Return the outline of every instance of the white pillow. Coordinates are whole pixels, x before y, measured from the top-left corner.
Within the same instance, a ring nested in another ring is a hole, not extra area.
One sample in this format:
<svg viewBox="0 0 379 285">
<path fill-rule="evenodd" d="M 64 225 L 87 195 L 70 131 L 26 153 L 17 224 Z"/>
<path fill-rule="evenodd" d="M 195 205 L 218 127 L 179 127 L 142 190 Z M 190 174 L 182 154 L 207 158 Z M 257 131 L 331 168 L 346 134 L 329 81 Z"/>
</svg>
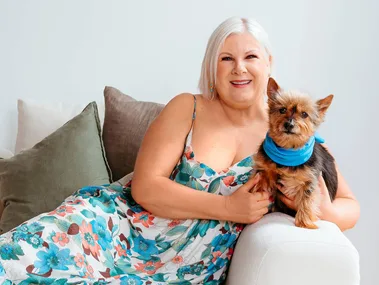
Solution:
<svg viewBox="0 0 379 285">
<path fill-rule="evenodd" d="M 2 148 L 0 148 L 0 158 L 5 159 L 11 158 L 13 155 L 14 154 L 10 151 Z"/>
<path fill-rule="evenodd" d="M 18 99 L 18 129 L 15 148 L 15 154 L 32 147 L 44 138 L 52 133 L 81 112 L 85 108 L 87 104 L 69 104 L 60 102 L 52 103 L 42 103 L 29 100 L 24 100 Z M 102 103 L 97 103 L 101 126 L 103 126 L 105 105 Z"/>
</svg>

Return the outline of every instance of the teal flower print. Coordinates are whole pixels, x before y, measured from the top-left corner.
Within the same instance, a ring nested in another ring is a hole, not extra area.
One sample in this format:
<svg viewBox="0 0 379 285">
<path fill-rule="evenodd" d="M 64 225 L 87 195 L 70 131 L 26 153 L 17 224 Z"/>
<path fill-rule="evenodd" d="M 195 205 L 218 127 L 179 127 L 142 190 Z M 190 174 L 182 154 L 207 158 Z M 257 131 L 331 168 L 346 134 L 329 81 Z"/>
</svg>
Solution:
<svg viewBox="0 0 379 285">
<path fill-rule="evenodd" d="M 42 226 L 39 222 L 34 222 L 30 224 L 29 227 L 29 231 L 30 233 L 34 233 L 44 231 L 42 230 L 46 227 Z"/>
<path fill-rule="evenodd" d="M 42 246 L 44 242 L 43 240 L 39 235 L 35 234 L 30 234 L 28 235 L 26 240 L 28 244 L 32 245 L 33 247 L 37 249 L 37 248 L 42 247 Z"/>
<path fill-rule="evenodd" d="M 93 207 L 99 206 L 105 213 L 114 213 L 116 210 L 116 206 L 114 201 L 111 196 L 104 191 L 99 191 L 94 193 L 94 197 L 90 197 L 89 201 Z"/>
<path fill-rule="evenodd" d="M 16 230 L 17 231 L 13 232 L 12 236 L 12 240 L 15 242 L 19 242 L 21 240 L 26 240 L 28 238 L 29 234 L 25 232 Z"/>
<path fill-rule="evenodd" d="M 24 254 L 23 250 L 22 249 L 19 244 L 13 243 L 5 243 L 0 246 L 0 255 L 2 259 L 7 260 L 19 260 L 18 256 L 23 256 Z"/>
<path fill-rule="evenodd" d="M 205 174 L 210 177 L 216 174 L 216 172 L 212 169 L 206 165 L 202 163 L 200 163 L 200 167 L 204 169 L 205 170 Z"/>
<path fill-rule="evenodd" d="M 39 251 L 36 255 L 40 260 L 34 261 L 34 265 L 38 270 L 38 274 L 44 274 L 48 272 L 52 269 L 57 270 L 68 270 L 67 265 L 72 265 L 73 263 L 72 259 L 69 254 L 71 250 L 67 249 L 60 250 L 54 243 L 50 243 L 47 251 Z"/>
<path fill-rule="evenodd" d="M 238 167 L 252 167 L 253 163 L 252 156 L 248 156 L 237 164 Z"/>
<path fill-rule="evenodd" d="M 136 275 L 128 274 L 130 275 L 124 276 L 121 278 L 120 279 L 121 282 L 120 285 L 142 285 L 143 283 L 141 279 L 141 278 Z"/>
<path fill-rule="evenodd" d="M 114 213 L 116 208 L 112 196 L 106 193 L 106 189 L 102 186 L 89 186 L 81 188 L 79 191 L 78 189 L 77 195 L 89 200 L 89 201 L 93 207 L 99 206 L 105 213 Z"/>
<path fill-rule="evenodd" d="M 5 271 L 2 265 L 1 264 L 0 262 L 0 276 L 4 276 L 5 275 Z"/>
<path fill-rule="evenodd" d="M 219 221 L 215 220 L 198 220 L 196 224 L 192 227 L 187 236 L 189 239 L 194 238 L 198 235 L 199 235 L 202 237 L 204 237 L 209 229 L 212 229 L 216 227 L 219 223 Z"/>
<path fill-rule="evenodd" d="M 227 264 L 229 261 L 229 259 L 225 258 L 217 258 L 215 262 L 213 262 L 209 267 L 208 265 L 207 271 L 212 274 L 223 268 L 225 268 Z"/>
<path fill-rule="evenodd" d="M 194 189 L 201 190 L 205 190 L 205 188 L 196 180 L 199 179 L 204 175 L 205 169 L 200 167 L 200 165 L 196 164 L 193 166 L 190 165 L 184 157 L 178 167 L 178 172 L 175 176 L 175 181 L 183 185 L 185 185 Z"/>
<path fill-rule="evenodd" d="M 236 181 L 234 181 L 238 184 L 243 184 L 247 182 L 250 177 L 249 173 L 246 173 L 238 175 Z"/>
<path fill-rule="evenodd" d="M 19 231 L 27 233 L 29 232 L 29 228 L 28 225 L 24 224 L 25 225 L 21 225 L 16 228 L 17 231 Z"/>
<path fill-rule="evenodd" d="M 92 225 L 93 233 L 98 235 L 98 243 L 104 251 L 107 249 L 111 249 L 112 247 L 112 237 L 110 233 L 107 228 L 107 224 L 105 219 L 101 216 L 97 216 L 95 222 L 94 220 L 89 223 Z"/>
<path fill-rule="evenodd" d="M 85 187 L 84 187 L 79 190 L 78 189 L 77 195 L 79 195 L 83 197 L 84 198 L 89 198 L 96 195 L 95 194 L 95 193 L 102 190 L 104 188 L 100 186 L 87 186 Z"/>
<path fill-rule="evenodd" d="M 68 280 L 63 278 L 60 279 L 50 278 L 43 277 L 30 274 L 26 274 L 30 277 L 18 284 L 21 285 L 39 284 L 50 285 L 66 285 Z M 11 283 L 9 284 L 13 284 L 15 283 Z"/>
<path fill-rule="evenodd" d="M 219 251 L 223 252 L 228 248 L 229 248 L 233 247 L 237 237 L 235 234 L 227 233 L 225 234 L 220 234 L 214 238 L 213 239 L 211 243 L 211 244 L 214 248 L 214 251 Z"/>
<path fill-rule="evenodd" d="M 126 201 L 128 207 L 135 213 L 139 213 L 143 211 L 145 211 L 140 205 L 136 203 L 131 194 L 131 188 L 126 188 L 123 193 L 122 192 L 121 198 Z"/>
<path fill-rule="evenodd" d="M 187 274 L 200 276 L 203 271 L 205 268 L 203 263 L 201 260 L 201 262 L 194 264 L 181 267 L 177 272 L 177 277 L 180 279 L 184 279 Z"/>
<path fill-rule="evenodd" d="M 133 239 L 134 247 L 133 246 L 132 250 L 138 253 L 144 258 L 150 259 L 152 255 L 155 255 L 159 253 L 158 249 L 155 244 L 155 241 L 153 240 L 145 239 L 140 235 Z"/>
</svg>

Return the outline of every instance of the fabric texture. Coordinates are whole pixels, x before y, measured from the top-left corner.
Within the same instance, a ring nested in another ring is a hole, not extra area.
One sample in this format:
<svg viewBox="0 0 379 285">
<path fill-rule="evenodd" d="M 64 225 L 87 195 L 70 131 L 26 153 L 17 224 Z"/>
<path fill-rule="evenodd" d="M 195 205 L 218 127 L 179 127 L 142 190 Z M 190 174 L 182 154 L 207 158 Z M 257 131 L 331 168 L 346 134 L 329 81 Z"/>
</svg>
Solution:
<svg viewBox="0 0 379 285">
<path fill-rule="evenodd" d="M 185 220 L 173 220 L 156 217 L 137 204 L 131 196 L 132 174 L 128 174 L 128 179 L 123 179 L 124 186 L 114 183 L 109 186 L 90 186 L 82 188 L 69 198 L 56 210 L 33 219 L 0 237 L 0 274 L 5 282 L 13 282 L 17 284 L 45 283 L 52 284 L 114 284 L 180 284 L 184 285 L 197 284 L 220 284 L 225 280 L 227 267 L 230 262 L 234 246 L 243 226 L 239 224 L 224 221 L 191 219 Z M 252 155 L 219 172 L 196 160 L 191 144 L 193 128 L 186 138 L 186 144 L 182 155 L 170 177 L 173 181 L 189 187 L 196 191 L 204 191 L 218 195 L 230 195 L 248 180 L 253 170 Z"/>
<path fill-rule="evenodd" d="M 29 149 L 62 126 L 64 124 L 77 115 L 80 114 L 87 104 L 71 104 L 60 102 L 52 102 L 48 103 L 29 100 L 23 100 L 19 99 L 17 103 L 18 109 L 18 128 L 15 149 L 15 154 L 17 154 L 24 150 Z M 97 103 L 100 121 L 102 126 L 104 118 L 104 103 Z"/>
<path fill-rule="evenodd" d="M 106 87 L 104 91 L 105 107 L 105 112 L 103 138 L 105 148 L 108 162 L 112 171 L 112 175 L 115 181 L 121 178 L 134 170 L 134 166 L 138 151 L 148 127 L 161 111 L 164 106 L 158 103 L 137 101 L 133 98 L 112 87 Z"/>
<path fill-rule="evenodd" d="M 32 148 L 22 152 L 9 159 L 0 160 L 0 201 L 5 206 L 0 221 L 0 232 L 2 233 L 10 230 L 21 223 L 41 213 L 52 210 L 61 204 L 63 200 L 82 186 L 94 184 L 102 185 L 110 182 L 110 172 L 106 162 L 105 155 L 101 138 L 100 124 L 95 101 L 86 107 L 82 112 Z"/>
</svg>

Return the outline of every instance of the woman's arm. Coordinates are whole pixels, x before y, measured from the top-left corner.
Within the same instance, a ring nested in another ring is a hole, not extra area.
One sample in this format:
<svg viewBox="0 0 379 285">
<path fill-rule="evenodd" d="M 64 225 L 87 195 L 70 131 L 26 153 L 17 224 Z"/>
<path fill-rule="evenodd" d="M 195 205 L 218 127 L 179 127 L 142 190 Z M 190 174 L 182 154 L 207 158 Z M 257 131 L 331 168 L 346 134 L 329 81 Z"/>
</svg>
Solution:
<svg viewBox="0 0 379 285">
<path fill-rule="evenodd" d="M 264 209 L 269 203 L 266 197 L 251 194 L 247 191 L 231 197 L 226 197 L 202 191 L 197 191 L 168 179 L 183 152 L 186 137 L 191 128 L 194 100 L 191 94 L 181 94 L 171 100 L 149 128 L 142 143 L 136 162 L 132 185 L 132 195 L 136 202 L 152 213 L 157 216 L 174 219 L 191 219 L 189 218 L 224 220 L 240 222 L 253 222 L 263 215 Z M 245 188 L 253 186 L 245 184 Z"/>
<path fill-rule="evenodd" d="M 334 201 L 330 203 L 330 198 L 328 190 L 325 183 L 324 179 L 320 176 L 319 181 L 319 185 L 322 196 L 322 201 L 320 207 L 320 213 L 319 218 L 325 220 L 335 223 L 342 231 L 353 228 L 357 222 L 360 215 L 360 207 L 359 203 L 356 199 L 351 190 L 349 186 L 337 167 L 338 182 L 338 186 L 336 196 Z"/>
<path fill-rule="evenodd" d="M 357 222 L 360 215 L 360 207 L 359 203 L 355 197 L 349 186 L 336 165 L 337 174 L 338 180 L 338 185 L 335 199 L 332 203 L 324 180 L 322 176 L 319 177 L 319 186 L 321 194 L 320 209 L 320 213 L 318 216 L 320 219 L 329 221 L 334 223 L 343 231 L 353 228 Z M 281 199 L 289 208 L 296 209 L 294 201 L 283 195 L 280 195 Z M 329 152 L 329 149 L 323 144 L 323 145 Z"/>
</svg>

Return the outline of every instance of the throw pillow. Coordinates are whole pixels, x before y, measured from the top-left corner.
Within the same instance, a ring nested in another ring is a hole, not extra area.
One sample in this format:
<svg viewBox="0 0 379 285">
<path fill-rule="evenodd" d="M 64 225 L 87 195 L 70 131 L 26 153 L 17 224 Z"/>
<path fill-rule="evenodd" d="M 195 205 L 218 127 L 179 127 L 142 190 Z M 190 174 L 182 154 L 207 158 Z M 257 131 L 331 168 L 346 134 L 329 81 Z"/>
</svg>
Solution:
<svg viewBox="0 0 379 285">
<path fill-rule="evenodd" d="M 33 147 L 9 159 L 0 160 L 0 200 L 4 207 L 0 222 L 0 233 L 6 232 L 25 221 L 44 212 L 52 211 L 62 203 L 64 199 L 80 188 L 87 185 L 101 185 L 110 183 L 110 172 L 105 158 L 105 154 L 102 142 L 100 123 L 96 103 L 92 102 L 78 115 Z"/>
<path fill-rule="evenodd" d="M 17 103 L 18 107 L 18 129 L 15 148 L 15 154 L 17 154 L 24 150 L 28 149 L 59 128 L 64 124 L 75 116 L 82 112 L 87 104 L 71 104 L 59 102 L 52 103 L 38 102 L 31 100 L 23 100 L 19 99 Z M 101 125 L 102 126 L 104 115 L 104 103 L 98 104 L 98 108 Z"/>
<path fill-rule="evenodd" d="M 162 110 L 164 105 L 156 103 L 150 102 L 137 101 L 131 97 L 124 94 L 115 88 L 110 87 L 106 87 L 104 91 L 105 103 L 105 113 L 103 133 L 103 137 L 107 160 L 111 169 L 113 179 L 117 180 L 134 170 L 134 166 L 138 151 L 144 136 L 149 126 Z"/>
<path fill-rule="evenodd" d="M 8 150 L 1 148 L 0 149 L 0 159 L 2 159 L 11 158 L 13 155 L 13 153 Z"/>
</svg>

